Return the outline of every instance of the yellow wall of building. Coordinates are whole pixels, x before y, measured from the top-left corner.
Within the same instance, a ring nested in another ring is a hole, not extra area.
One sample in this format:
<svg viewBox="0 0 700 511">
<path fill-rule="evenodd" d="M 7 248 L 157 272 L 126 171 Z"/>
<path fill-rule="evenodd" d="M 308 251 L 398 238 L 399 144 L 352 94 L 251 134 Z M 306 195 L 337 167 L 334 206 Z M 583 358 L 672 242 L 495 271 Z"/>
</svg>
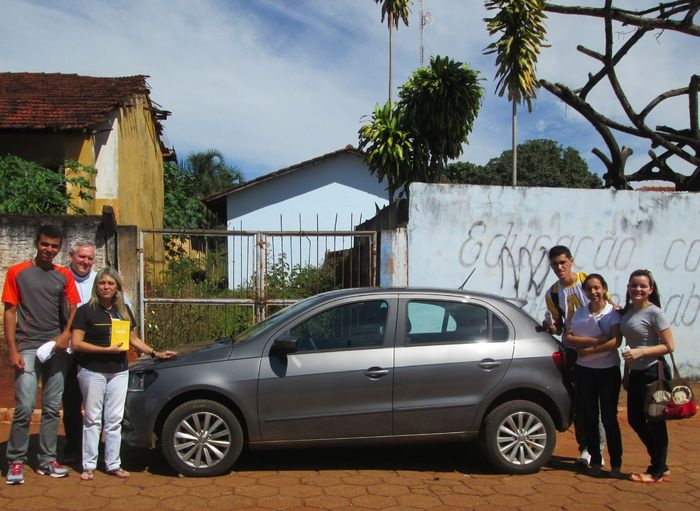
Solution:
<svg viewBox="0 0 700 511">
<path fill-rule="evenodd" d="M 134 107 L 121 109 L 121 116 L 119 124 L 118 160 L 119 170 L 118 186 L 119 186 L 118 222 L 123 225 L 136 225 L 141 228 L 163 228 L 164 189 L 163 184 L 163 159 L 156 127 L 145 96 L 134 96 Z"/>
<path fill-rule="evenodd" d="M 104 205 L 113 207 L 117 223 L 121 225 L 135 225 L 141 228 L 162 228 L 164 196 L 163 181 L 163 162 L 159 139 L 146 96 L 134 96 L 132 100 L 132 106 L 120 108 L 116 115 L 115 131 L 110 132 L 109 137 L 116 137 L 116 160 L 110 168 L 97 168 L 98 172 L 114 172 L 118 174 L 115 181 L 118 189 L 114 198 L 100 198 L 109 195 L 105 190 L 97 190 L 97 195 L 93 201 L 80 203 L 91 214 L 101 214 Z M 96 167 L 97 153 L 101 148 L 95 146 L 97 137 L 93 135 L 80 139 L 66 140 L 66 157 Z M 95 180 L 93 175 L 92 180 L 94 186 Z"/>
</svg>

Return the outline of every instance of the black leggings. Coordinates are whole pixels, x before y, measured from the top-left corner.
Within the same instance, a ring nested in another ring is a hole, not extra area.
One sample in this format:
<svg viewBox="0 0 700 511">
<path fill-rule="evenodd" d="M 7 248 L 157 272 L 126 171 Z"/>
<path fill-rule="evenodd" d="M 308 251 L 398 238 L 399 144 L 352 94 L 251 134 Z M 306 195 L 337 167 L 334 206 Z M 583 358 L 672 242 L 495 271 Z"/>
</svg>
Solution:
<svg viewBox="0 0 700 511">
<path fill-rule="evenodd" d="M 627 404 L 628 422 L 644 444 L 650 457 L 650 464 L 646 471 L 655 478 L 660 478 L 668 468 L 666 463 L 668 450 L 668 438 L 666 422 L 662 420 L 651 421 L 647 419 L 644 408 L 647 389 L 647 385 L 658 380 L 658 362 L 643 370 L 630 370 L 629 377 Z M 664 373 L 666 378 L 670 378 L 669 370 L 664 362 Z"/>
<path fill-rule="evenodd" d="M 604 427 L 611 467 L 620 469 L 622 462 L 622 444 L 620 428 L 617 418 L 617 411 L 621 382 L 621 376 L 619 366 L 607 368 L 591 368 L 578 365 L 575 370 L 576 382 L 576 391 L 580 397 L 584 410 L 586 442 L 591 456 L 590 466 L 600 466 L 602 461 L 602 453 L 597 449 L 591 449 L 591 446 L 598 446 L 600 442 L 599 417 Z"/>
</svg>

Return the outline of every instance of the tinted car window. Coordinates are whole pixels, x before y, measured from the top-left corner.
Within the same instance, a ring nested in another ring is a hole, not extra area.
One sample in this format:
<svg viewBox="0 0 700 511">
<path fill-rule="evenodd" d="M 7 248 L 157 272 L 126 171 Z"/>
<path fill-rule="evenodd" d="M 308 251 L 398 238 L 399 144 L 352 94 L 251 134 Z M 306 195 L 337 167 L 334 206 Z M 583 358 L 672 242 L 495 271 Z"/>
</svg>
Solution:
<svg viewBox="0 0 700 511">
<path fill-rule="evenodd" d="M 497 341 L 503 341 L 508 340 L 508 334 L 509 336 L 508 328 L 502 320 L 496 316 L 492 314 L 492 334 L 491 339 Z"/>
<path fill-rule="evenodd" d="M 383 345 L 388 309 L 388 303 L 382 299 L 348 304 L 325 310 L 291 329 L 290 333 L 297 341 L 297 352 L 319 351 L 360 348 L 379 347 Z"/>
<path fill-rule="evenodd" d="M 414 300 L 409 302 L 407 308 L 407 323 L 406 328 L 408 344 L 445 343 L 478 341 L 489 340 L 505 340 L 509 337 L 506 325 L 496 316 L 491 315 L 493 328 L 491 337 L 488 329 L 490 312 L 485 308 L 478 305 L 459 302 Z"/>
</svg>

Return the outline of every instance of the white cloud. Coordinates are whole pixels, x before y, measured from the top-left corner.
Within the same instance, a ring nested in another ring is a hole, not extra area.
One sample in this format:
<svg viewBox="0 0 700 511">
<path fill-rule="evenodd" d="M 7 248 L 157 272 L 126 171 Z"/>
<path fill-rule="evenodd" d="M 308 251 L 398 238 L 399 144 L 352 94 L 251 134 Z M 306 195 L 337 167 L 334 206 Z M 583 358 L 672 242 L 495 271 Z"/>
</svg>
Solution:
<svg viewBox="0 0 700 511">
<path fill-rule="evenodd" d="M 355 143 L 361 118 L 387 99 L 388 27 L 380 22 L 380 7 L 369 0 L 294 0 L 124 0 L 114 1 L 64 0 L 4 0 L 0 17 L 0 50 L 6 70 L 74 73 L 103 76 L 149 75 L 153 99 L 173 114 L 165 123 L 167 138 L 182 157 L 189 151 L 218 148 L 250 178 Z M 462 158 L 482 164 L 510 147 L 510 104 L 494 94 L 494 57 L 481 54 L 490 41 L 483 20 L 488 14 L 481 2 L 458 0 L 425 0 L 425 8 L 432 13 L 433 23 L 425 29 L 425 55 L 447 55 L 481 71 L 485 87 L 484 104 Z M 620 71 L 635 106 L 650 101 L 661 89 L 684 86 L 696 58 L 698 47 L 690 47 L 685 39 L 666 32 L 658 41 L 652 37 L 625 59 Z M 548 24 L 551 47 L 543 51 L 538 69 L 541 77 L 571 85 L 581 85 L 595 66 L 574 48 L 580 43 L 599 50 L 602 43 L 601 22 L 552 14 Z M 562 144 L 574 146 L 598 168 L 590 156 L 590 148 L 603 145 L 586 122 L 543 90 L 532 114 L 523 109 L 519 116 L 520 138 L 554 138 Z M 414 2 L 410 27 L 401 26 L 395 34 L 394 89 L 398 88 L 418 65 L 419 47 L 418 2 Z M 680 118 L 687 125 L 687 109 L 671 105 L 659 110 L 656 121 L 667 125 Z M 596 106 L 620 119 L 617 104 L 607 92 L 590 95 Z M 648 60 L 654 58 L 653 78 Z M 628 0 L 627 5 L 642 5 Z"/>
</svg>

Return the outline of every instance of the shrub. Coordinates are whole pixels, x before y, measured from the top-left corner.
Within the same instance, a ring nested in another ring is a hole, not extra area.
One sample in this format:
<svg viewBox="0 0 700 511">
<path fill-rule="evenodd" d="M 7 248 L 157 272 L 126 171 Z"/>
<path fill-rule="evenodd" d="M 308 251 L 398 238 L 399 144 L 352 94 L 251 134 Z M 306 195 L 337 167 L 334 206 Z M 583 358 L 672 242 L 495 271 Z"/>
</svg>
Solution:
<svg viewBox="0 0 700 511">
<path fill-rule="evenodd" d="M 68 159 L 60 170 L 54 171 L 12 155 L 0 159 L 0 214 L 45 214 L 50 215 L 72 213 L 82 215 L 86 214 L 85 209 L 81 207 L 79 201 L 88 201 L 93 199 L 91 192 L 96 190 L 89 177 L 97 173 L 96 169 Z"/>
</svg>

